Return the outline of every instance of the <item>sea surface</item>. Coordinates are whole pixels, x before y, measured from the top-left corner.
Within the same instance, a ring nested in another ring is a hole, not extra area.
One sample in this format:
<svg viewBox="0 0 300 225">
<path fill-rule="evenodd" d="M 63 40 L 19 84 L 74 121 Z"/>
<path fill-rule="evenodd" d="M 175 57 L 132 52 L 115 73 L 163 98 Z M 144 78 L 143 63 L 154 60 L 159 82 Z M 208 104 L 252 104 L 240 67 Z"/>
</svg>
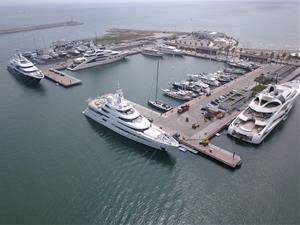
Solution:
<svg viewBox="0 0 300 225">
<path fill-rule="evenodd" d="M 156 65 L 155 59 L 139 55 L 132 56 L 123 61 L 113 64 L 71 73 L 83 81 L 82 85 L 66 89 L 45 79 L 38 86 L 32 87 L 17 79 L 6 70 L 6 66 L 15 49 L 28 50 L 46 47 L 53 41 L 65 38 L 69 40 L 103 34 L 106 29 L 113 27 L 182 30 L 192 31 L 205 29 L 222 31 L 239 38 L 243 44 L 253 47 L 273 47 L 297 49 L 299 45 L 299 12 L 295 3 L 246 2 L 224 3 L 181 3 L 121 4 L 34 6 L 0 6 L 0 28 L 36 24 L 72 19 L 84 22 L 84 26 L 59 28 L 0 36 L 0 224 L 65 224 L 233 224 L 299 224 L 299 188 L 299 129 L 300 99 L 299 97 L 287 120 L 274 129 L 262 144 L 258 146 L 243 143 L 226 135 L 226 131 L 212 140 L 213 143 L 238 154 L 243 158 L 243 164 L 240 169 L 232 170 L 206 157 L 175 151 L 166 153 L 154 150 L 124 138 L 86 118 L 82 114 L 87 98 L 115 91 L 119 82 L 126 98 L 146 106 L 147 100 L 154 98 Z M 201 72 L 212 72 L 224 67 L 223 63 L 189 57 L 166 57 L 160 62 L 159 88 L 169 88 L 169 82 L 184 79 L 186 73 Z M 159 98 L 175 106 L 179 103 L 164 96 L 159 92 Z"/>
</svg>

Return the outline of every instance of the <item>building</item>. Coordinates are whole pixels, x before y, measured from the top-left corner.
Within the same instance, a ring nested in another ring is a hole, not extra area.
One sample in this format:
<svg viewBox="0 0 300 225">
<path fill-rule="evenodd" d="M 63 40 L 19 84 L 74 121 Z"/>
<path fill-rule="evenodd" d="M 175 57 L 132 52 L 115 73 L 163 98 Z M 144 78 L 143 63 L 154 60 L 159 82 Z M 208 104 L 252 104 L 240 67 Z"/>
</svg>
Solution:
<svg viewBox="0 0 300 225">
<path fill-rule="evenodd" d="M 208 40 L 199 40 L 194 38 L 190 36 L 188 37 L 181 38 L 177 40 L 176 39 L 176 43 L 181 46 L 193 47 L 193 48 L 205 46 L 209 46 L 210 45 L 210 41 Z"/>
<path fill-rule="evenodd" d="M 205 47 L 197 47 L 196 49 L 196 53 L 198 53 L 210 55 L 217 55 L 219 48 Z"/>
<path fill-rule="evenodd" d="M 228 38 L 228 36 L 224 33 L 212 31 L 198 31 L 196 32 L 192 32 L 192 36 L 196 39 L 204 39 L 213 40 L 217 38 Z"/>
</svg>

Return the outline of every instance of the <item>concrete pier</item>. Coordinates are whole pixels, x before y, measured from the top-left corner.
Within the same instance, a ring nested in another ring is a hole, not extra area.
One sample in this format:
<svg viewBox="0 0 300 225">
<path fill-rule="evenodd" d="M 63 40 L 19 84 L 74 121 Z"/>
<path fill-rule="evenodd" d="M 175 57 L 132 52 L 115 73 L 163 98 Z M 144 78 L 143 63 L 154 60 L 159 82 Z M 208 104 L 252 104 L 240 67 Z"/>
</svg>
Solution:
<svg viewBox="0 0 300 225">
<path fill-rule="evenodd" d="M 7 34 L 21 32 L 26 32 L 36 30 L 48 29 L 60 27 L 69 26 L 78 26 L 83 24 L 84 23 L 73 21 L 68 21 L 64 22 L 52 23 L 47 24 L 37 25 L 20 27 L 5 29 L 0 29 L 0 35 L 3 34 Z"/>
<path fill-rule="evenodd" d="M 81 80 L 78 79 L 65 73 L 60 71 L 64 67 L 60 65 L 59 66 L 55 64 L 50 64 L 46 65 L 38 65 L 38 68 L 44 73 L 45 77 L 46 78 L 65 87 L 69 87 L 81 84 L 82 83 Z"/>
</svg>

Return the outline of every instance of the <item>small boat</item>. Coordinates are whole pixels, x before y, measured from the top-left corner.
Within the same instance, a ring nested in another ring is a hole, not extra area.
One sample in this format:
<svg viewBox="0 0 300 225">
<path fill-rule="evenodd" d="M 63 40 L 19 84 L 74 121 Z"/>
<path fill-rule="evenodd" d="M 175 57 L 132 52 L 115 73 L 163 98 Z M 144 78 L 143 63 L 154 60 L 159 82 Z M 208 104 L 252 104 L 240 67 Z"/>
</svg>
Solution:
<svg viewBox="0 0 300 225">
<path fill-rule="evenodd" d="M 221 85 L 219 81 L 216 79 L 215 75 L 211 74 L 187 74 L 188 79 L 192 81 L 196 81 L 200 80 L 205 83 L 212 86 L 219 86 Z"/>
<path fill-rule="evenodd" d="M 181 100 L 183 101 L 187 101 L 191 100 L 196 97 L 197 97 L 197 93 L 196 95 L 195 93 L 191 91 L 177 90 L 163 89 L 161 90 L 165 93 L 164 94 L 175 99 Z"/>
<path fill-rule="evenodd" d="M 233 77 L 228 75 L 222 74 L 220 74 L 217 78 L 218 81 L 222 83 L 226 83 L 231 81 L 233 78 Z"/>
<path fill-rule="evenodd" d="M 166 112 L 172 109 L 173 109 L 173 107 L 167 104 L 162 102 L 159 100 L 152 100 L 154 101 L 149 100 L 148 103 L 150 105 L 164 112 Z"/>
</svg>

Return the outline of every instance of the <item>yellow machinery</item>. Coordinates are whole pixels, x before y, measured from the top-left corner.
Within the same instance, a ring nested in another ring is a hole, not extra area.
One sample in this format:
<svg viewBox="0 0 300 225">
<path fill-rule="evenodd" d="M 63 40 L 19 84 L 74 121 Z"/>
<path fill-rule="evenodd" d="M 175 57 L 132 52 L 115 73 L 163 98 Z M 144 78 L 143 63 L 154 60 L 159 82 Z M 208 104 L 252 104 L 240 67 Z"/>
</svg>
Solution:
<svg viewBox="0 0 300 225">
<path fill-rule="evenodd" d="M 203 144 L 201 145 L 206 146 L 209 144 L 209 138 L 206 136 L 205 136 L 200 140 L 199 144 Z"/>
<path fill-rule="evenodd" d="M 192 124 L 192 128 L 195 129 L 201 126 L 200 125 L 200 124 L 196 122 Z"/>
<path fill-rule="evenodd" d="M 220 119 L 224 117 L 224 113 L 222 112 L 218 112 L 216 116 L 219 120 Z"/>
</svg>

